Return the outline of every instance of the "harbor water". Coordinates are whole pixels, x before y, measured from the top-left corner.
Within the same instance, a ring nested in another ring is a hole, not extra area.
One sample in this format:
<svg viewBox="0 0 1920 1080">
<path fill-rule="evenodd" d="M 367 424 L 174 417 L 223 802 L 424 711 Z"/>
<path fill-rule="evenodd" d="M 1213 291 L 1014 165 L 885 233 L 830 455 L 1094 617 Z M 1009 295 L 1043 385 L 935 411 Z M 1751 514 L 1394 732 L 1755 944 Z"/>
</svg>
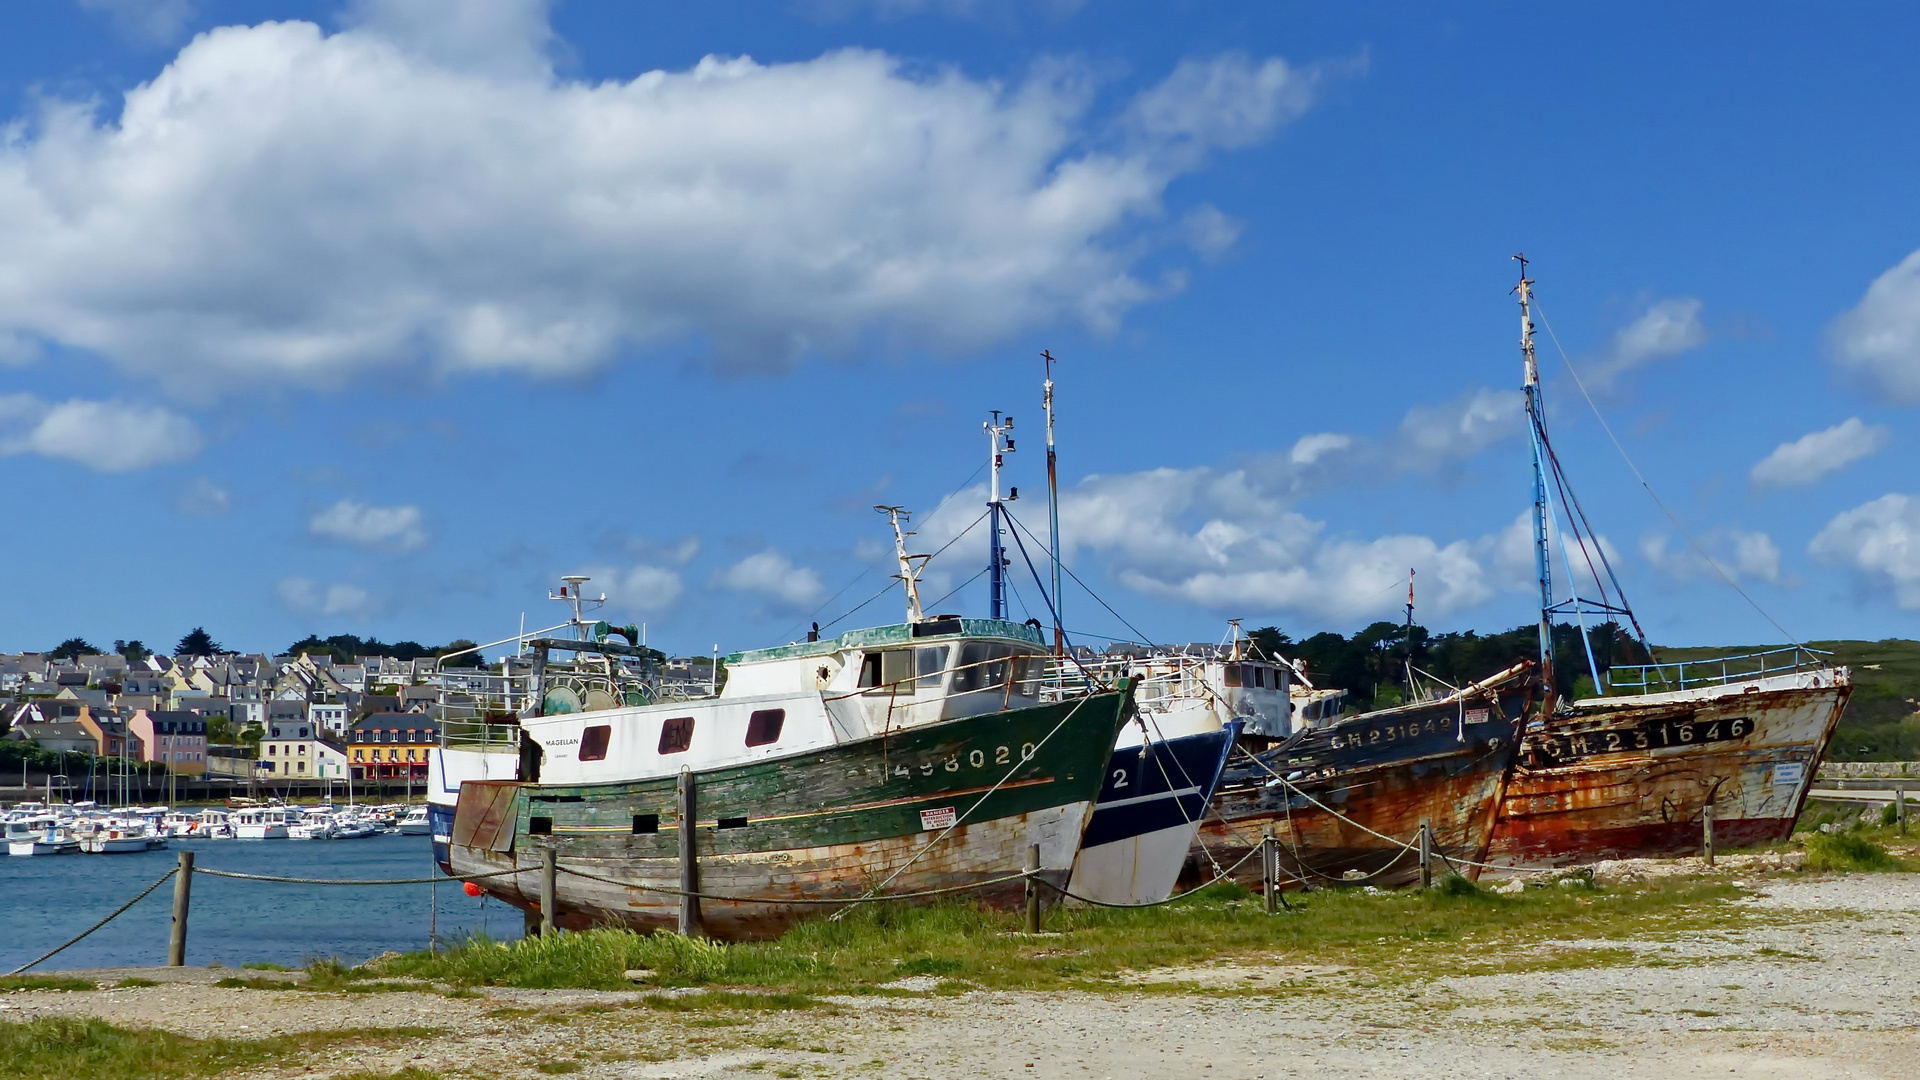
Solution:
<svg viewBox="0 0 1920 1080">
<path fill-rule="evenodd" d="M 437 885 L 343 886 L 298 885 L 237 880 L 194 875 L 186 963 L 199 967 L 264 962 L 296 967 L 318 956 L 355 964 L 384 952 L 425 950 L 435 925 L 442 943 L 480 933 L 501 941 L 519 938 L 522 914 L 496 900 L 466 896 L 458 881 L 441 880 Z M 172 840 L 170 849 L 123 855 L 0 856 L 0 888 L 7 898 L 8 918 L 0 939 L 0 972 L 9 971 L 84 930 L 177 864 L 178 850 L 193 850 L 198 868 L 291 877 L 373 879 L 422 878 L 434 874 L 428 836 L 387 834 L 352 840 Z M 29 972 L 165 964 L 174 884 L 169 881 L 112 922 Z"/>
</svg>

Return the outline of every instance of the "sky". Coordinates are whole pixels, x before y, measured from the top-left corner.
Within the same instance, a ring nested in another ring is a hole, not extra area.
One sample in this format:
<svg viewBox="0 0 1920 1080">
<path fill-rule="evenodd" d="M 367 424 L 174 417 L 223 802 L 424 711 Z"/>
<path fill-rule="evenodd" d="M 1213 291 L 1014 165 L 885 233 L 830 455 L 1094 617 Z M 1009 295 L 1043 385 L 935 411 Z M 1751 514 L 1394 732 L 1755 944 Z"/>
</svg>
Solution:
<svg viewBox="0 0 1920 1080">
<path fill-rule="evenodd" d="M 164 646 L 197 625 L 231 648 L 274 652 L 310 633 L 489 642 L 565 617 L 546 592 L 572 572 L 669 653 L 750 648 L 902 617 L 882 503 L 911 509 L 929 608 L 984 615 L 986 419 L 1015 417 L 1003 478 L 1045 577 L 1043 349 L 1055 355 L 1063 555 L 1074 576 L 1060 607 L 1078 640 L 1219 641 L 1232 617 L 1302 635 L 1402 617 L 1407 571 L 1416 571 L 1416 619 L 1437 630 L 1505 630 L 1537 617 L 1513 254 L 1531 259 L 1548 421 L 1558 453 L 1646 631 L 1657 645 L 1915 636 L 1920 630 L 1920 483 L 1909 464 L 1920 429 L 1920 75 L 1907 50 L 1920 14 L 1904 4 L 1746 5 L 1739 18 L 1665 5 L 1096 3 L 1089 0 L 803 0 L 715 5 L 515 1 L 36 0 L 0 7 L 0 560 L 0 650 L 45 649 L 72 635 Z M 1048 620 L 1046 599 L 1014 549 L 1012 615 Z"/>
</svg>

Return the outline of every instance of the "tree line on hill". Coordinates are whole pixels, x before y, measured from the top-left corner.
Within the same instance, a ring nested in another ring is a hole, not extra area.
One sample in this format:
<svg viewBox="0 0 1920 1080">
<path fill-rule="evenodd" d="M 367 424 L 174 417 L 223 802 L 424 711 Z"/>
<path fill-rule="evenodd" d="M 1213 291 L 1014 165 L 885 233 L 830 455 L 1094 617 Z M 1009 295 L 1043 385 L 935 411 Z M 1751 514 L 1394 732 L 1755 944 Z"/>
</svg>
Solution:
<svg viewBox="0 0 1920 1080">
<path fill-rule="evenodd" d="M 324 638 L 311 634 L 287 648 L 282 655 L 294 656 L 304 654 L 325 655 L 340 663 L 350 663 L 360 656 L 382 656 L 404 661 L 442 656 L 448 666 L 472 667 L 482 663 L 481 655 L 472 651 L 478 643 L 460 637 L 442 646 L 428 646 L 412 641 L 385 643 L 374 637 L 363 638 L 352 634 L 337 634 Z M 82 637 L 73 637 L 62 642 L 47 654 L 57 660 L 73 661 L 84 655 L 117 653 L 132 663 L 140 663 L 153 653 L 138 639 L 116 639 L 111 650 L 103 649 Z M 215 656 L 229 651 L 201 627 L 195 627 L 181 638 L 170 656 Z"/>
<path fill-rule="evenodd" d="M 1263 627 L 1249 634 L 1256 647 L 1266 653 L 1302 662 L 1316 687 L 1347 689 L 1352 706 L 1361 711 L 1403 703 L 1406 691 L 1405 667 L 1409 658 L 1426 683 L 1435 679 L 1456 687 L 1488 677 L 1518 662 L 1538 659 L 1538 626 L 1531 625 L 1484 635 L 1472 630 L 1433 634 L 1426 627 L 1379 621 L 1347 637 L 1335 632 L 1319 632 L 1298 641 L 1276 627 Z M 1586 696 L 1594 691 L 1579 627 L 1562 622 L 1552 628 L 1555 683 L 1561 695 Z M 1612 621 L 1587 628 L 1587 639 L 1602 676 L 1615 665 L 1652 663 L 1643 644 Z"/>
</svg>

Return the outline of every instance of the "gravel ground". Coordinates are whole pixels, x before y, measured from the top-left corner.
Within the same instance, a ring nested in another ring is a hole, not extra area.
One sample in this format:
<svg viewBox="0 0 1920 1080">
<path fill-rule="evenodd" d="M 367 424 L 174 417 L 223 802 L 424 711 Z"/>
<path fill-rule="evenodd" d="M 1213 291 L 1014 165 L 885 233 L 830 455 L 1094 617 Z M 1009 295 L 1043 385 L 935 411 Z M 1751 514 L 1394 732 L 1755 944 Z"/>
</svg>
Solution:
<svg viewBox="0 0 1920 1080">
<path fill-rule="evenodd" d="M 541 1064 L 585 1078 L 804 1076 L 1123 1078 L 1382 1077 L 1552 1077 L 1599 1080 L 1708 1077 L 1914 1077 L 1920 1049 L 1920 874 L 1769 878 L 1742 901 L 1761 917 L 1730 922 L 1727 929 L 1636 938 L 1634 964 L 1580 964 L 1583 950 L 1622 948 L 1622 942 L 1562 941 L 1542 947 L 1568 964 L 1551 970 L 1423 980 L 1330 966 L 1262 965 L 1253 959 L 1137 974 L 1131 988 L 1107 993 L 971 993 L 914 997 L 921 985 L 900 986 L 902 996 L 834 998 L 832 1010 L 768 1014 L 663 1012 L 642 1006 L 639 993 L 489 990 L 485 998 L 450 998 L 434 993 L 325 994 L 216 988 L 209 984 L 232 971 L 91 972 L 105 983 L 128 975 L 169 980 L 167 986 L 86 993 L 18 992 L 0 996 L 0 1018 L 76 1013 L 197 1035 L 250 1036 L 307 1030 L 427 1026 L 442 1034 L 385 1049 L 327 1052 L 260 1076 L 315 1077 L 418 1066 L 466 1076 L 539 1078 Z"/>
</svg>

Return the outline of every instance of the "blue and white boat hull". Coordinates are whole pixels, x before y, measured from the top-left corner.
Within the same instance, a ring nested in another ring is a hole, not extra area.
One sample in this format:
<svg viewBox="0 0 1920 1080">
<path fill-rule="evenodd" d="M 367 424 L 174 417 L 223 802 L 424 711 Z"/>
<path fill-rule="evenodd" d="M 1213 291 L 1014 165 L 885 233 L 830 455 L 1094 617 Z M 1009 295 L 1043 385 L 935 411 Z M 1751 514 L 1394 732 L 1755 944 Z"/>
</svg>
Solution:
<svg viewBox="0 0 1920 1080">
<path fill-rule="evenodd" d="M 1159 902 L 1171 895 L 1218 784 L 1241 724 L 1235 721 L 1217 729 L 1117 746 L 1108 764 L 1106 778 L 1074 863 L 1067 891 L 1077 896 L 1107 904 L 1135 905 Z"/>
</svg>

